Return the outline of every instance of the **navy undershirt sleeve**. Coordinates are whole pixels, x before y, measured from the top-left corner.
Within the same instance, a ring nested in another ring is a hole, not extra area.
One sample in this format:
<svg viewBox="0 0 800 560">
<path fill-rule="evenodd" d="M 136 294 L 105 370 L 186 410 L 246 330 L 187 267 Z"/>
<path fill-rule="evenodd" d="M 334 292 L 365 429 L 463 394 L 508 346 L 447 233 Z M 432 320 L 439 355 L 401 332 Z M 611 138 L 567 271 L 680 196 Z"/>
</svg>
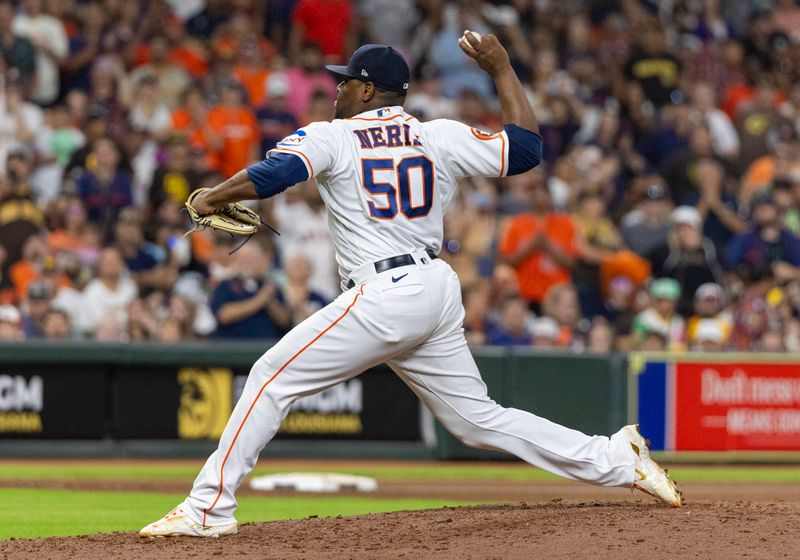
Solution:
<svg viewBox="0 0 800 560">
<path fill-rule="evenodd" d="M 292 154 L 278 152 L 272 154 L 266 159 L 256 164 L 247 167 L 246 171 L 249 179 L 255 186 L 258 196 L 263 199 L 273 196 L 296 184 L 306 181 L 310 178 L 309 173 L 305 164 L 300 157 Z"/>
<path fill-rule="evenodd" d="M 542 146 L 542 140 L 541 136 L 528 130 L 512 124 L 508 124 L 503 127 L 509 139 L 508 164 L 508 176 L 524 173 L 537 166 L 541 160 Z"/>
</svg>

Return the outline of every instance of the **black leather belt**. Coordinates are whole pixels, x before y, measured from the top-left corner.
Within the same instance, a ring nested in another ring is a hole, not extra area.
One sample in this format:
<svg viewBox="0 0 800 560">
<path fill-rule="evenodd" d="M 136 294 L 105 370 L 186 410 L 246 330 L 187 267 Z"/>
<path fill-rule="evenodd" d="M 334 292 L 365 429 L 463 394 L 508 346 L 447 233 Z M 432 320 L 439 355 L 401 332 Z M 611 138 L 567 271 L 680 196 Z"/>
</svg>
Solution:
<svg viewBox="0 0 800 560">
<path fill-rule="evenodd" d="M 373 262 L 376 273 L 380 273 L 403 266 L 414 264 L 414 257 L 410 254 L 403 254 Z M 427 254 L 433 261 L 439 257 L 430 249 L 426 249 Z M 355 286 L 354 280 L 350 279 L 345 286 L 349 289 Z"/>
</svg>

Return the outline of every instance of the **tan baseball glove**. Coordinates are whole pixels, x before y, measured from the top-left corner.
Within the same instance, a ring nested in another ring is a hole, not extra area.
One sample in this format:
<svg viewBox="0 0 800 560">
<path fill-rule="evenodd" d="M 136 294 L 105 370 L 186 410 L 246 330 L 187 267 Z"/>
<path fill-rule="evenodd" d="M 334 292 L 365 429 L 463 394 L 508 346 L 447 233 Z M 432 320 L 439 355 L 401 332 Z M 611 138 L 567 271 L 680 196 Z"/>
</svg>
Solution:
<svg viewBox="0 0 800 560">
<path fill-rule="evenodd" d="M 276 233 L 276 230 L 264 222 L 256 212 L 239 203 L 229 203 L 213 213 L 202 215 L 194 208 L 193 202 L 199 194 L 210 189 L 202 188 L 196 190 L 190 194 L 185 204 L 186 210 L 195 227 L 191 231 L 205 227 L 237 235 L 252 235 L 257 232 L 260 226 L 264 225 Z"/>
</svg>

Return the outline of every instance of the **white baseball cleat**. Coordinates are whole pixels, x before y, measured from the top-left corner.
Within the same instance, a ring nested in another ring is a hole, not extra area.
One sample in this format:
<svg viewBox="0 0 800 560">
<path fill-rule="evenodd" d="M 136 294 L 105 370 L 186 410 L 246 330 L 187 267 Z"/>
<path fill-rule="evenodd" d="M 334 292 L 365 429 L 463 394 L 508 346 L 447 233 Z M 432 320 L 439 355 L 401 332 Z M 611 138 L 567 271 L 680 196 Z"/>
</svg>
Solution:
<svg viewBox="0 0 800 560">
<path fill-rule="evenodd" d="M 682 493 L 677 489 L 675 482 L 670 479 L 666 471 L 650 458 L 648 446 L 649 442 L 641 435 L 638 424 L 623 427 L 620 431 L 629 442 L 635 455 L 635 479 L 632 487 L 659 499 L 674 508 L 681 507 L 683 503 Z"/>
<path fill-rule="evenodd" d="M 233 523 L 219 526 L 203 526 L 189 518 L 179 505 L 161 519 L 146 526 L 138 532 L 141 537 L 168 537 L 183 536 L 216 538 L 222 536 L 236 534 L 238 531 L 238 523 L 234 521 Z"/>
</svg>

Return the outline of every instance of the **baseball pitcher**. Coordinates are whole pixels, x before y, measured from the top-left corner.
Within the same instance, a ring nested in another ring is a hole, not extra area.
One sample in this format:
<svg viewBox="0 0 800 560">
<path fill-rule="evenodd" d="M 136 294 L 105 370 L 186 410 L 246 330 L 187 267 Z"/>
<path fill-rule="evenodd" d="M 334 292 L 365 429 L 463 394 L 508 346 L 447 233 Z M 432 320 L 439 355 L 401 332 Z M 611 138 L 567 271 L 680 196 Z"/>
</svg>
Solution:
<svg viewBox="0 0 800 560">
<path fill-rule="evenodd" d="M 511 453 L 533 465 L 568 478 L 599 485 L 638 488 L 677 508 L 683 503 L 675 485 L 652 459 L 636 426 L 626 426 L 610 437 L 589 436 L 520 410 L 502 407 L 490 398 L 466 342 L 462 325 L 464 316 L 459 281 L 452 269 L 437 257 L 442 245 L 444 214 L 460 179 L 475 176 L 498 177 L 526 172 L 540 162 L 541 142 L 537 121 L 509 61 L 507 53 L 495 36 L 466 32 L 458 43 L 494 79 L 502 109 L 504 130 L 490 134 L 448 119 L 422 123 L 403 110 L 410 72 L 404 59 L 391 47 L 365 44 L 354 53 L 347 66 L 327 66 L 339 80 L 333 122 L 315 122 L 282 140 L 265 160 L 247 168 L 214 188 L 197 193 L 188 203 L 190 215 L 200 224 L 214 227 L 216 217 L 224 221 L 222 227 L 249 233 L 259 222 L 246 214 L 239 225 L 237 201 L 273 197 L 293 185 L 314 177 L 326 206 L 344 291 L 336 300 L 301 323 L 256 361 L 216 450 L 206 462 L 186 500 L 161 519 L 140 530 L 141 536 L 189 536 L 214 537 L 237 533 L 235 492 L 255 465 L 262 448 L 273 438 L 295 399 L 328 389 L 380 363 L 387 363 L 455 436 L 468 445 Z"/>
</svg>

